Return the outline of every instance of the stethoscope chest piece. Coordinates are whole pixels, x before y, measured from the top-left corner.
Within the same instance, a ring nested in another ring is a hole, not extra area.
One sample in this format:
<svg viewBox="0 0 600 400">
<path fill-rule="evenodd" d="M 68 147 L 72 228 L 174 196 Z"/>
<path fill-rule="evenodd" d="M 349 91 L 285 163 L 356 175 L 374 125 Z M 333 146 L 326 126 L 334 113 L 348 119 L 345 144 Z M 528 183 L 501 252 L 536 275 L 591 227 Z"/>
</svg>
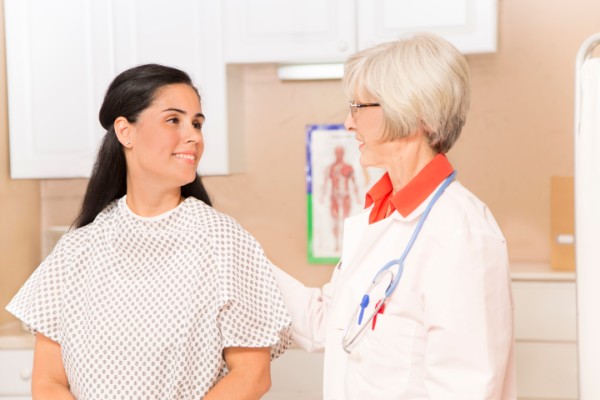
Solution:
<svg viewBox="0 0 600 400">
<path fill-rule="evenodd" d="M 399 282 L 399 276 L 402 272 L 401 265 L 395 277 L 390 268 L 398 263 L 394 261 L 390 262 L 376 274 L 363 296 L 359 305 L 355 310 L 346 328 L 342 341 L 343 348 L 349 354 L 355 354 L 351 350 L 352 345 L 365 331 L 370 326 L 375 329 L 376 318 L 378 314 L 383 312 L 387 298 L 392 294 L 394 283 Z"/>
</svg>

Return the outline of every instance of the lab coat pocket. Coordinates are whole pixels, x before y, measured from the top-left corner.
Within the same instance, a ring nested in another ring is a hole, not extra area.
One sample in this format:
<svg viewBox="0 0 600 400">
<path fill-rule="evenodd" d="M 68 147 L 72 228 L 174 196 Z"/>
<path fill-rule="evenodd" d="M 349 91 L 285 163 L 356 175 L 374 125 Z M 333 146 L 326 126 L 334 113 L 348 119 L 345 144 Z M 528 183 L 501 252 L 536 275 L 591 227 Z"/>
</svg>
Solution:
<svg viewBox="0 0 600 400">
<path fill-rule="evenodd" d="M 356 391 L 367 390 L 371 395 L 377 393 L 390 394 L 390 390 L 400 392 L 406 387 L 409 378 L 415 340 L 418 324 L 413 320 L 393 315 L 379 314 L 374 329 L 370 325 L 365 334 L 356 345 L 349 358 L 349 371 L 347 385 L 355 387 Z"/>
</svg>

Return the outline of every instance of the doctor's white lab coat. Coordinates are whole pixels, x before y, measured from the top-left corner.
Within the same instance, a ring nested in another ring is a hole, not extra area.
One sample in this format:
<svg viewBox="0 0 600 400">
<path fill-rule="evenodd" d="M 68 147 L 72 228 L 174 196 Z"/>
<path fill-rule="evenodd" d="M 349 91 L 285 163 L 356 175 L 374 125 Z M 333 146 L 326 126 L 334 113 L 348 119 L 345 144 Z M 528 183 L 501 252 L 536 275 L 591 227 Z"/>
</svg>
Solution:
<svg viewBox="0 0 600 400">
<path fill-rule="evenodd" d="M 331 281 L 321 289 L 307 287 L 275 267 L 275 275 L 290 313 L 296 343 L 308 351 L 325 351 L 324 400 L 399 400 L 408 399 L 505 400 L 516 399 L 516 384 L 514 358 L 513 307 L 506 244 L 502 234 L 488 208 L 455 180 L 434 205 L 405 263 L 403 274 L 395 291 L 386 303 L 384 313 L 377 316 L 375 328 L 369 325 L 348 354 L 342 348 L 342 337 L 364 293 L 378 270 L 389 261 L 400 257 L 418 221 L 432 195 L 406 218 L 396 212 L 380 222 L 368 225 L 369 210 L 345 220 L 342 265 L 334 270 Z"/>
</svg>

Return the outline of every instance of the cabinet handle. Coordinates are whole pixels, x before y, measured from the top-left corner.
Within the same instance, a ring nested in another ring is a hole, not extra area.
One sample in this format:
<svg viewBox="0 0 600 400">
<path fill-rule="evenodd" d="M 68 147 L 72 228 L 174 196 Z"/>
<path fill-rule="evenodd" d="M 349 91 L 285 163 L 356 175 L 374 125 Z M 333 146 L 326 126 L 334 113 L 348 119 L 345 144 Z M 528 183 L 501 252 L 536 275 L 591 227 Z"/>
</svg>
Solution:
<svg viewBox="0 0 600 400">
<path fill-rule="evenodd" d="M 32 371 L 30 369 L 26 368 L 27 369 L 22 369 L 20 372 L 20 378 L 25 381 L 29 381 L 31 378 L 31 373 Z"/>
<path fill-rule="evenodd" d="M 340 41 L 338 44 L 338 48 L 341 52 L 345 52 L 348 48 L 348 46 L 347 42 L 343 41 Z"/>
</svg>

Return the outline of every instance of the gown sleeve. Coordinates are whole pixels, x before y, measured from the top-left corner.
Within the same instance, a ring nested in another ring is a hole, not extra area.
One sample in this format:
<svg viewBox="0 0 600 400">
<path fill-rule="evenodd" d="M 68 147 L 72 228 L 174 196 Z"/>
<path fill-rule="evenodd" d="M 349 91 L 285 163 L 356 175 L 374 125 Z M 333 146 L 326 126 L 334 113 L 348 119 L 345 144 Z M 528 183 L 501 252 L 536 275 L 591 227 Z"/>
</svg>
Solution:
<svg viewBox="0 0 600 400">
<path fill-rule="evenodd" d="M 51 253 L 37 268 L 20 289 L 7 306 L 6 310 L 22 321 L 26 328 L 33 334 L 39 332 L 56 342 L 61 342 L 62 334 L 62 315 L 63 307 L 62 292 L 63 274 L 67 251 L 64 238 L 62 238 Z"/>
<path fill-rule="evenodd" d="M 221 254 L 218 280 L 222 306 L 217 319 L 223 339 L 223 347 L 271 347 L 271 358 L 277 358 L 291 345 L 291 321 L 276 283 L 268 260 L 262 248 L 252 236 L 241 228 L 233 225 L 231 235 L 226 235 L 214 244 L 220 249 L 216 252 Z"/>
</svg>

